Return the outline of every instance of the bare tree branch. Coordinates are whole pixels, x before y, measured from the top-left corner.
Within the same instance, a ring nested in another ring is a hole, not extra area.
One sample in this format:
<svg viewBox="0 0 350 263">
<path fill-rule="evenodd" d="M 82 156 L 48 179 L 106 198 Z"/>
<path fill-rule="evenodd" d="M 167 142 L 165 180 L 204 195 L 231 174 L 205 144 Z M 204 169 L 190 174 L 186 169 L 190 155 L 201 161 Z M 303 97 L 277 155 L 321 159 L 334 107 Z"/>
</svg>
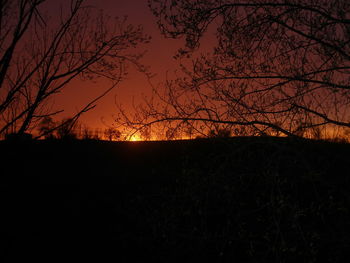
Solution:
<svg viewBox="0 0 350 263">
<path fill-rule="evenodd" d="M 213 129 L 241 129 L 240 134 L 251 135 L 265 133 L 291 135 L 299 136 L 317 127 L 350 127 L 350 40 L 349 21 L 350 5 L 346 0 L 316 1 L 269 1 L 251 0 L 247 1 L 231 0 L 217 1 L 211 0 L 197 1 L 181 0 L 177 1 L 161 0 L 149 0 L 150 7 L 157 20 L 160 31 L 168 38 L 184 38 L 185 44 L 175 57 L 185 60 L 188 56 L 190 62 L 184 62 L 182 75 L 160 87 L 165 92 L 156 92 L 152 101 L 160 101 L 160 104 L 145 102 L 133 118 L 124 116 L 124 124 L 161 123 L 170 128 L 173 121 L 176 128 L 176 122 L 182 120 L 200 133 L 206 134 Z M 212 47 L 212 52 L 200 53 L 201 44 L 206 44 L 208 31 L 216 35 L 216 42 Z"/>
<path fill-rule="evenodd" d="M 142 55 L 137 53 L 130 52 L 130 48 L 134 48 L 138 45 L 148 43 L 149 37 L 144 34 L 142 28 L 127 24 L 125 19 L 112 19 L 91 7 L 84 6 L 85 0 L 71 0 L 69 7 L 63 5 L 59 21 L 50 22 L 44 16 L 42 4 L 48 0 L 18 0 L 5 2 L 6 6 L 1 8 L 7 10 L 7 23 L 0 34 L 0 137 L 10 131 L 18 133 L 23 133 L 32 128 L 39 119 L 51 115 L 60 110 L 51 112 L 47 106 L 49 101 L 58 93 L 69 86 L 72 80 L 79 78 L 90 80 L 98 78 L 108 79 L 112 83 L 111 87 L 115 88 L 127 73 L 125 64 L 131 63 L 141 68 L 139 61 Z M 108 92 L 104 92 L 80 111 L 76 117 L 93 108 L 93 104 L 111 90 L 107 88 Z M 0 17 L 1 22 L 5 20 Z"/>
</svg>

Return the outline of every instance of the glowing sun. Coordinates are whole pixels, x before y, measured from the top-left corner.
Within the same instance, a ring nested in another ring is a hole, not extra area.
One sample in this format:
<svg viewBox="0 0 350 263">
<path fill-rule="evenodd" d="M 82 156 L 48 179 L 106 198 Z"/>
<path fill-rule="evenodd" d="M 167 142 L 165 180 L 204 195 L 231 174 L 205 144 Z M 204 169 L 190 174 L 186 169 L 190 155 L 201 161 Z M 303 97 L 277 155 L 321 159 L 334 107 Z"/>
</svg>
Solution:
<svg viewBox="0 0 350 263">
<path fill-rule="evenodd" d="M 133 134 L 129 139 L 129 141 L 135 142 L 140 141 L 143 139 L 139 138 L 141 137 L 136 134 Z"/>
</svg>

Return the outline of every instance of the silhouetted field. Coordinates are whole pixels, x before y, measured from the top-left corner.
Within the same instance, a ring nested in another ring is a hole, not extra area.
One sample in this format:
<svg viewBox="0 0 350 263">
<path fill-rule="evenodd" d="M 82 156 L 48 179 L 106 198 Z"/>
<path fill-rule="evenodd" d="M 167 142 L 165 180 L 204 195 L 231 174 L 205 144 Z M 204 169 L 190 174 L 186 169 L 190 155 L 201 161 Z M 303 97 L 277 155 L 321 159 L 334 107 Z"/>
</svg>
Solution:
<svg viewBox="0 0 350 263">
<path fill-rule="evenodd" d="M 68 141 L 33 141 L 20 143 L 0 142 L 1 161 L 0 180 L 1 219 L 0 242 L 2 262 L 14 262 L 20 260 L 80 260 L 88 259 L 100 262 L 126 262 L 151 260 L 155 262 L 175 262 L 199 260 L 210 262 L 232 262 L 233 258 L 240 262 L 343 262 L 350 252 L 350 174 L 349 169 L 350 145 L 326 142 L 267 137 L 263 138 L 241 138 L 164 142 L 134 142 Z"/>
</svg>

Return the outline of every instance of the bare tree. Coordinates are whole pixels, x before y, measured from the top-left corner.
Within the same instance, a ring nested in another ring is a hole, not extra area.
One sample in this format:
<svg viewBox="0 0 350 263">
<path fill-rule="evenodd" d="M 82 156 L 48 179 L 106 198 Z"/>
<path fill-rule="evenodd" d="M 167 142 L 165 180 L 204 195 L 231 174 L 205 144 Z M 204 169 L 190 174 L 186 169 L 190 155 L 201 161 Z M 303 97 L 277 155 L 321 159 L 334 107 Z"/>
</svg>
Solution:
<svg viewBox="0 0 350 263">
<path fill-rule="evenodd" d="M 104 133 L 105 139 L 106 137 L 109 141 L 113 141 L 118 140 L 121 138 L 121 132 L 115 128 L 111 127 L 110 127 L 106 129 L 105 129 Z"/>
<path fill-rule="evenodd" d="M 75 120 L 72 118 L 65 118 L 60 121 L 59 124 L 56 129 L 57 138 L 60 139 L 76 139 L 78 138 L 78 134 L 77 129 L 79 125 L 76 120 Z"/>
<path fill-rule="evenodd" d="M 164 122 L 180 122 L 193 127 L 199 132 L 230 128 L 233 134 L 260 134 L 297 136 L 311 134 L 314 129 L 334 129 L 334 127 L 350 127 L 350 2 L 345 0 L 279 0 L 275 1 L 263 0 L 211 0 L 195 1 L 149 0 L 150 7 L 157 19 L 160 30 L 164 36 L 172 38 L 185 38 L 185 46 L 175 55 L 179 58 L 191 57 L 191 63 L 182 66 L 184 75 L 175 80 L 168 80 L 163 87 L 164 91 L 157 89 L 155 93 L 157 98 L 147 102 L 140 108 L 135 118 L 123 115 L 125 122 L 138 127 L 151 123 Z M 201 47 L 210 37 L 209 33 L 214 33 L 216 41 L 210 53 L 197 54 Z M 163 102 L 161 107 L 153 101 Z"/>
<path fill-rule="evenodd" d="M 0 136 L 11 132 L 21 134 L 36 127 L 42 118 L 55 115 L 61 110 L 53 110 L 50 104 L 54 96 L 68 86 L 72 80 L 78 77 L 89 80 L 100 78 L 108 79 L 110 83 L 103 93 L 79 111 L 73 119 L 77 119 L 81 114 L 93 108 L 97 100 L 112 90 L 125 76 L 127 63 L 134 63 L 141 71 L 145 69 L 138 63 L 141 55 L 133 53 L 129 50 L 142 43 L 147 43 L 150 39 L 143 34 L 142 28 L 127 24 L 126 19 L 112 19 L 94 8 L 84 5 L 86 0 L 71 0 L 68 5 L 62 6 L 58 13 L 57 17 L 51 18 L 45 15 L 45 6 L 48 0 L 18 0 L 12 1 L 2 0 L 0 7 Z M 81 93 L 84 94 L 83 87 Z"/>
<path fill-rule="evenodd" d="M 40 121 L 40 122 L 38 126 L 38 131 L 39 129 L 40 134 L 44 134 L 44 137 L 47 139 L 52 139 L 55 137 L 53 131 L 54 133 L 55 127 L 56 129 L 56 124 L 52 118 L 53 117 L 47 116 Z"/>
</svg>

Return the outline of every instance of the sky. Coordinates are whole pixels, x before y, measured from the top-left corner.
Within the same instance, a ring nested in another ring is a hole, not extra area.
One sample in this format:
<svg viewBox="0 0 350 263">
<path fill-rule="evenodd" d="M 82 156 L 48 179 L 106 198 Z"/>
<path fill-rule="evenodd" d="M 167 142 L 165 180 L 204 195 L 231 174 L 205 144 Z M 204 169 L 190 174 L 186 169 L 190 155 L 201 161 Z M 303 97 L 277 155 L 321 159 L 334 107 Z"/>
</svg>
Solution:
<svg viewBox="0 0 350 263">
<path fill-rule="evenodd" d="M 87 0 L 85 4 L 95 6 L 96 8 L 101 9 L 107 14 L 111 16 L 127 16 L 129 24 L 140 25 L 144 26 L 144 32 L 152 37 L 151 42 L 141 47 L 140 51 L 146 50 L 147 52 L 141 62 L 145 65 L 150 67 L 151 72 L 155 75 L 151 81 L 153 85 L 158 85 L 165 80 L 166 76 L 177 69 L 179 64 L 173 57 L 176 51 L 183 44 L 182 40 L 165 39 L 160 33 L 156 24 L 156 20 L 153 16 L 147 5 L 147 0 Z M 133 68 L 130 67 L 128 77 L 115 90 L 97 103 L 97 107 L 82 116 L 80 121 L 92 128 L 105 128 L 113 124 L 113 116 L 117 112 L 115 102 L 120 103 L 127 109 L 131 109 L 133 100 L 137 101 L 141 101 L 143 95 L 150 95 L 151 91 L 151 86 L 144 75 Z M 58 118 L 63 118 L 71 116 L 87 103 L 102 92 L 106 88 L 103 82 L 91 83 L 93 82 L 83 82 L 76 80 L 56 97 L 54 107 L 61 108 L 65 110 Z M 55 13 L 55 9 L 52 5 L 50 12 L 54 17 Z M 69 3 L 71 0 L 62 0 L 62 3 Z"/>
</svg>

